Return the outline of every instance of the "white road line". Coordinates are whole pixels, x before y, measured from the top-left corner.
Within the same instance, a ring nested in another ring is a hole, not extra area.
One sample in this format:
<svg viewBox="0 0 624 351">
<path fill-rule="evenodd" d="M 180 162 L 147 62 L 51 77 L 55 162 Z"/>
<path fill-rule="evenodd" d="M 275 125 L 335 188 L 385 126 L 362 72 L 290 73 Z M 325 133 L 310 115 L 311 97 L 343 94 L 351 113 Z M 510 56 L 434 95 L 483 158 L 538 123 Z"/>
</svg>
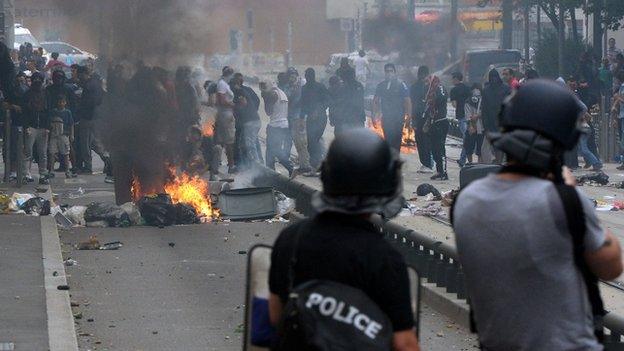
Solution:
<svg viewBox="0 0 624 351">
<path fill-rule="evenodd" d="M 70 305 L 69 291 L 65 290 L 57 290 L 58 286 L 67 284 L 56 222 L 52 216 L 41 216 L 41 227 L 43 254 L 43 262 L 47 312 L 49 347 L 49 351 L 78 351 L 78 347 L 74 325 L 74 321 Z"/>
</svg>

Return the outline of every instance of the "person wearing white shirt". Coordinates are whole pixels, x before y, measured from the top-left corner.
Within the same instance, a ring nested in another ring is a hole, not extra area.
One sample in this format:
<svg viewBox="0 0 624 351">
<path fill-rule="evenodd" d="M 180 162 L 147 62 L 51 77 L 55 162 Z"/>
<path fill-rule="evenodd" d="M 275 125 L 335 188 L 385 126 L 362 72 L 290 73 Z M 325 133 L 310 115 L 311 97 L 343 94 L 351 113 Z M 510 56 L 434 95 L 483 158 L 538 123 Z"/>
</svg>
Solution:
<svg viewBox="0 0 624 351">
<path fill-rule="evenodd" d="M 355 67 L 356 79 L 364 86 L 366 86 L 366 82 L 369 75 L 371 71 L 368 59 L 366 58 L 366 54 L 364 50 L 359 50 L 359 56 L 353 59 L 353 63 Z"/>
</svg>

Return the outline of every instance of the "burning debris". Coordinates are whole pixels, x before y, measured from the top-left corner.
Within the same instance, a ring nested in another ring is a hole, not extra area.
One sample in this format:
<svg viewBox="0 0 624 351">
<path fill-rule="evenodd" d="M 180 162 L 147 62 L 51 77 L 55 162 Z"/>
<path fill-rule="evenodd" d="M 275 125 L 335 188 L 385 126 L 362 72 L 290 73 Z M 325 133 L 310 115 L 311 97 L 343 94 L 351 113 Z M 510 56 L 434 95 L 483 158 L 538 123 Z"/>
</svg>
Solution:
<svg viewBox="0 0 624 351">
<path fill-rule="evenodd" d="M 414 129 L 409 126 L 409 122 L 407 120 L 403 128 L 402 134 L 401 153 L 404 154 L 413 154 L 416 152 L 416 148 L 415 133 Z M 383 129 L 380 121 L 375 121 L 371 119 L 367 119 L 367 127 L 381 137 L 385 138 Z"/>
</svg>

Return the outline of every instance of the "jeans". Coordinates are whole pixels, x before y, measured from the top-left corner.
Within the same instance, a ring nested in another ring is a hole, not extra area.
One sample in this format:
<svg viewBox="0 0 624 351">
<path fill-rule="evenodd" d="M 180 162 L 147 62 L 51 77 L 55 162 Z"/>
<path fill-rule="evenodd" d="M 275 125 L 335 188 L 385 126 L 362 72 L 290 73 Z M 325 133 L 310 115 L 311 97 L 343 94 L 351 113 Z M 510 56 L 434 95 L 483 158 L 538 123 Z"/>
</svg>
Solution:
<svg viewBox="0 0 624 351">
<path fill-rule="evenodd" d="M 36 150 L 38 158 L 38 170 L 40 175 L 43 176 L 47 175 L 47 170 L 48 136 L 49 131 L 47 129 L 39 128 L 27 128 L 24 137 L 24 152 L 23 175 L 30 175 L 30 170 L 32 165 L 34 148 L 36 145 Z"/>
<path fill-rule="evenodd" d="M 427 133 L 424 133 L 423 128 L 425 120 L 423 118 L 419 118 L 411 121 L 414 127 L 415 125 L 415 136 L 419 158 L 422 165 L 428 168 L 432 168 L 433 164 L 432 159 L 431 144 Z"/>
<path fill-rule="evenodd" d="M 465 118 L 458 120 L 458 124 L 461 136 L 464 141 L 467 136 L 468 120 Z M 462 165 L 466 163 L 467 154 L 466 152 L 466 148 L 462 147 L 461 155 L 460 156 L 459 163 Z"/>
<path fill-rule="evenodd" d="M 247 122 L 242 125 L 242 133 L 241 137 L 242 143 L 242 148 L 241 157 L 243 162 L 249 165 L 255 162 L 259 162 L 260 158 L 257 147 L 258 139 L 258 134 L 260 130 L 261 126 L 261 122 L 259 121 L 253 121 Z"/>
<path fill-rule="evenodd" d="M 595 154 L 590 151 L 588 144 L 589 136 L 586 134 L 582 134 L 579 143 L 578 148 L 579 152 L 587 163 L 593 167 L 597 167 L 598 168 L 602 166 L 602 164 Z"/>
<path fill-rule="evenodd" d="M 402 142 L 402 133 L 404 125 L 403 115 L 396 116 L 383 116 L 382 121 L 382 126 L 384 133 L 385 139 L 388 143 L 392 149 L 394 149 L 399 154 Z"/>
<path fill-rule="evenodd" d="M 309 115 L 306 121 L 308 144 L 308 149 L 310 157 L 310 164 L 315 169 L 319 168 L 325 156 L 325 149 L 322 137 L 327 125 L 327 117 L 324 111 L 315 115 Z"/>
<path fill-rule="evenodd" d="M 280 128 L 269 126 L 267 126 L 266 155 L 266 166 L 271 169 L 275 170 L 275 159 L 287 169 L 290 175 L 293 170 L 293 166 L 290 160 L 290 152 L 292 145 L 292 138 L 289 128 Z"/>
<path fill-rule="evenodd" d="M 291 133 L 292 133 L 292 140 L 294 144 L 297 151 L 299 162 L 299 168 L 307 170 L 311 169 L 310 161 L 310 157 L 308 149 L 308 144 L 306 128 L 306 123 L 305 119 L 299 118 L 295 118 L 289 121 Z"/>
<path fill-rule="evenodd" d="M 449 128 L 449 124 L 447 120 L 442 120 L 434 123 L 428 133 L 430 140 L 431 149 L 436 166 L 436 170 L 438 174 L 444 174 L 446 171 L 445 163 L 446 159 L 446 154 L 445 145 L 447 133 Z"/>
<path fill-rule="evenodd" d="M 105 163 L 108 163 L 109 155 L 105 150 L 103 145 L 96 133 L 95 121 L 91 120 L 81 120 L 78 125 L 79 145 L 78 151 L 79 155 L 78 160 L 82 165 L 85 170 L 92 171 L 92 161 L 91 150 L 95 151 Z"/>
</svg>

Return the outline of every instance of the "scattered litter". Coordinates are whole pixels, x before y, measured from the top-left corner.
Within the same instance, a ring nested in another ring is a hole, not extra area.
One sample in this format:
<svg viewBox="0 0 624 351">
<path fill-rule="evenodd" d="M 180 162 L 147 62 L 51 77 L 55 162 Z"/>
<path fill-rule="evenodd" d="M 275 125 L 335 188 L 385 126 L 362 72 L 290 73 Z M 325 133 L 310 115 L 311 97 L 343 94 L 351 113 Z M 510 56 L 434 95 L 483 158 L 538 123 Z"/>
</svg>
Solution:
<svg viewBox="0 0 624 351">
<path fill-rule="evenodd" d="M 61 212 L 57 212 L 54 216 L 56 223 L 63 229 L 67 230 L 71 229 L 71 228 L 73 224 L 71 220 Z"/>
<path fill-rule="evenodd" d="M 77 247 L 78 250 L 99 250 L 100 248 L 100 243 L 98 239 L 97 240 L 97 236 L 93 235 L 94 236 L 90 236 L 89 240 L 84 242 L 79 243 Z"/>
<path fill-rule="evenodd" d="M 147 225 L 161 227 L 173 225 L 176 221 L 176 208 L 173 204 L 170 196 L 166 194 L 145 196 L 139 200 L 138 205 L 141 214 Z"/>
<path fill-rule="evenodd" d="M 105 228 L 109 227 L 108 222 L 102 220 L 102 221 L 87 222 L 86 225 L 87 227 L 94 228 Z"/>
<path fill-rule="evenodd" d="M 175 205 L 176 220 L 176 224 L 183 225 L 197 224 L 202 222 L 198 216 L 197 211 L 191 206 L 186 204 L 180 203 Z"/>
<path fill-rule="evenodd" d="M 451 190 L 442 194 L 442 198 L 441 205 L 447 207 L 451 207 L 455 199 L 459 192 L 458 190 Z"/>
<path fill-rule="evenodd" d="M 238 254 L 245 255 L 247 254 L 247 251 L 243 250 L 242 250 L 238 252 Z"/>
<path fill-rule="evenodd" d="M 94 322 L 94 319 L 93 318 L 89 318 L 88 320 L 87 318 L 87 322 Z"/>
<path fill-rule="evenodd" d="M 65 266 L 74 266 L 78 264 L 78 261 L 75 260 L 71 258 L 69 258 L 65 260 L 64 263 Z"/>
<path fill-rule="evenodd" d="M 120 206 L 123 211 L 127 214 L 130 220 L 131 225 L 134 226 L 138 226 L 144 224 L 144 222 L 141 216 L 141 214 L 137 205 L 131 202 L 129 202 Z"/>
<path fill-rule="evenodd" d="M 60 285 L 56 287 L 58 288 L 56 289 L 61 290 L 70 290 L 70 287 L 67 285 Z"/>
<path fill-rule="evenodd" d="M 9 208 L 13 211 L 15 211 L 19 210 L 24 203 L 34 197 L 36 197 L 32 194 L 28 194 L 14 193 L 11 197 L 11 208 Z"/>
<path fill-rule="evenodd" d="M 158 334 L 158 331 L 152 331 L 153 336 L 154 335 Z"/>
<path fill-rule="evenodd" d="M 100 250 L 117 250 L 123 247 L 123 243 L 122 243 L 119 241 L 116 241 L 112 242 L 106 243 L 100 247 Z"/>
<path fill-rule="evenodd" d="M 66 217 L 75 225 L 80 226 L 85 226 L 86 224 L 85 217 L 85 213 L 88 207 L 84 206 L 73 206 L 65 211 L 63 214 Z"/>
<path fill-rule="evenodd" d="M 58 276 L 58 272 L 56 271 L 54 271 L 52 275 L 54 276 L 52 277 L 54 277 Z"/>
<path fill-rule="evenodd" d="M 10 211 L 11 199 L 12 198 L 5 194 L 0 194 L 0 213 L 7 213 Z"/>
<path fill-rule="evenodd" d="M 283 216 L 295 210 L 295 203 L 294 199 L 288 197 L 284 194 L 280 192 L 276 191 L 275 195 L 277 202 L 277 211 L 279 216 Z"/>
<path fill-rule="evenodd" d="M 442 212 L 442 209 L 440 205 L 436 203 L 430 203 L 422 207 L 418 207 L 410 203 L 406 203 L 402 211 L 400 212 L 399 216 L 425 216 L 432 217 L 436 216 Z"/>
<path fill-rule="evenodd" d="M 600 172 L 592 173 L 584 175 L 578 178 L 577 181 L 579 185 L 601 185 L 603 186 L 609 184 L 609 176 L 603 172 L 602 171 Z"/>
<path fill-rule="evenodd" d="M 283 217 L 279 216 L 280 217 L 277 217 L 265 220 L 265 222 L 270 223 L 289 223 L 289 220 Z"/>
<path fill-rule="evenodd" d="M 33 197 L 28 200 L 21 205 L 20 209 L 26 212 L 26 214 L 37 216 L 45 216 L 49 215 L 51 210 L 49 201 L 44 199 L 40 197 Z"/>
<path fill-rule="evenodd" d="M 167 244 L 171 247 L 175 247 L 176 244 L 174 242 L 170 242 Z"/>
<path fill-rule="evenodd" d="M 438 189 L 433 186 L 433 185 L 426 183 L 419 185 L 417 188 L 416 194 L 419 196 L 427 196 L 430 194 L 432 194 L 434 198 L 435 199 L 439 200 L 441 198 L 441 194 Z M 432 200 L 427 200 L 430 201 Z"/>
<path fill-rule="evenodd" d="M 77 312 L 79 313 L 76 313 L 73 315 L 75 319 L 82 319 L 83 317 L 83 313 L 81 312 Z"/>
<path fill-rule="evenodd" d="M 84 188 L 80 187 L 76 190 L 74 190 L 66 192 L 62 194 L 62 197 L 70 199 L 77 199 L 83 197 L 85 194 Z"/>
<path fill-rule="evenodd" d="M 610 196 L 606 195 L 602 197 L 606 200 L 611 200 L 615 199 L 615 196 Z"/>
<path fill-rule="evenodd" d="M 130 226 L 130 219 L 127 213 L 120 207 L 113 204 L 107 203 L 94 202 L 88 206 L 84 214 L 84 218 L 87 223 L 94 222 L 104 222 L 111 227 L 126 227 Z"/>
</svg>

